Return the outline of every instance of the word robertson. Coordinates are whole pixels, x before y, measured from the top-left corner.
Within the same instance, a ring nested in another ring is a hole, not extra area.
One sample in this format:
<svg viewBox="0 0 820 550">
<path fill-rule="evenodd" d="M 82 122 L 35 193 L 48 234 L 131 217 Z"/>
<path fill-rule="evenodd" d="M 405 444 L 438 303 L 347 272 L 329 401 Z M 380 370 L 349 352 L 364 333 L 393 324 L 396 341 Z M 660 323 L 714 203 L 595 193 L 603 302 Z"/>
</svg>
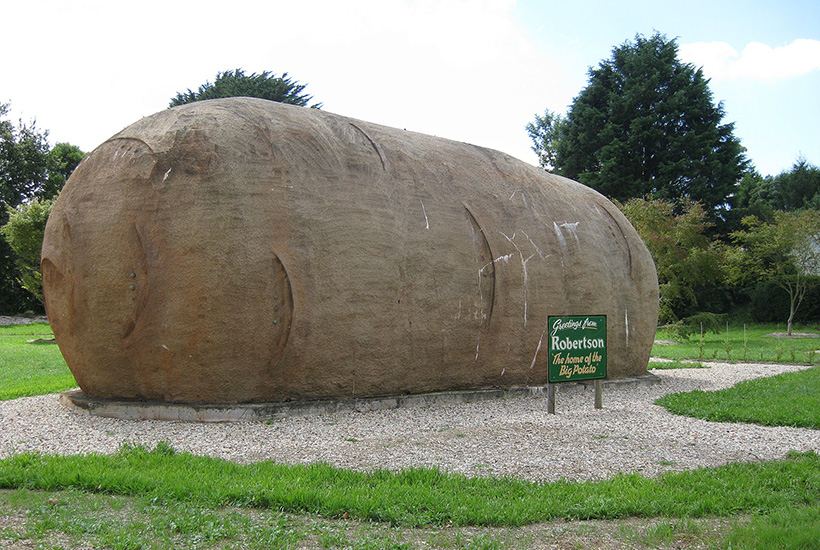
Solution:
<svg viewBox="0 0 820 550">
<path fill-rule="evenodd" d="M 589 349 L 598 349 L 605 348 L 605 343 L 603 338 L 583 338 L 574 340 L 567 337 L 563 339 L 556 335 L 551 336 L 551 346 L 553 350 L 566 350 Z"/>
</svg>

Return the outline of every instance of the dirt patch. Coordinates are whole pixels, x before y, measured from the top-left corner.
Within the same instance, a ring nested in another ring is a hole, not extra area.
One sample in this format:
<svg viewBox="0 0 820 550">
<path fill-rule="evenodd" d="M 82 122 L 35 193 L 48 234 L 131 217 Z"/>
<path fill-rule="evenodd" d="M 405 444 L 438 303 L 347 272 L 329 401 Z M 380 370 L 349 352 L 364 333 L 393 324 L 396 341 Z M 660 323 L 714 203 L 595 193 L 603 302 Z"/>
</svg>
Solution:
<svg viewBox="0 0 820 550">
<path fill-rule="evenodd" d="M 820 334 L 812 333 L 800 333 L 794 332 L 790 335 L 785 332 L 777 332 L 764 335 L 764 337 L 783 338 L 820 338 Z"/>
<path fill-rule="evenodd" d="M 56 344 L 56 339 L 54 338 L 39 338 L 37 339 L 27 340 L 26 343 L 31 344 Z"/>
</svg>

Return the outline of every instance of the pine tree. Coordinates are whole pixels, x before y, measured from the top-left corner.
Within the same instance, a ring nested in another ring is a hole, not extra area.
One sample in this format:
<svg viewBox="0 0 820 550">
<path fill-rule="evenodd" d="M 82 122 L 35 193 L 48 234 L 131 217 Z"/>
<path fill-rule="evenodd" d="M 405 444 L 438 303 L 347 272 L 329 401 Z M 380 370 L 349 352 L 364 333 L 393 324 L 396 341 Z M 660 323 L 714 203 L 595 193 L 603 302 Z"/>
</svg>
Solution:
<svg viewBox="0 0 820 550">
<path fill-rule="evenodd" d="M 714 104 L 707 80 L 700 70 L 677 59 L 677 43 L 657 33 L 648 39 L 638 35 L 635 40 L 614 48 L 611 57 L 589 71 L 589 84 L 574 101 L 562 125 L 556 149 L 555 164 L 560 173 L 595 188 L 608 197 L 623 201 L 637 197 L 649 197 L 671 201 L 677 205 L 687 199 L 701 202 L 711 213 L 718 213 L 726 204 L 746 165 L 742 147 L 733 134 L 733 124 L 721 124 L 724 114 L 722 105 Z"/>
<path fill-rule="evenodd" d="M 184 93 L 179 93 L 169 102 L 171 107 L 202 100 L 242 96 L 259 98 L 274 101 L 302 106 L 306 106 L 312 99 L 311 95 L 303 93 L 306 85 L 293 81 L 286 72 L 280 77 L 267 71 L 257 74 L 246 75 L 242 69 L 235 70 L 218 73 L 214 83 L 207 82 L 199 87 L 196 92 L 189 90 Z M 311 108 L 321 108 L 321 104 L 313 104 Z"/>
</svg>

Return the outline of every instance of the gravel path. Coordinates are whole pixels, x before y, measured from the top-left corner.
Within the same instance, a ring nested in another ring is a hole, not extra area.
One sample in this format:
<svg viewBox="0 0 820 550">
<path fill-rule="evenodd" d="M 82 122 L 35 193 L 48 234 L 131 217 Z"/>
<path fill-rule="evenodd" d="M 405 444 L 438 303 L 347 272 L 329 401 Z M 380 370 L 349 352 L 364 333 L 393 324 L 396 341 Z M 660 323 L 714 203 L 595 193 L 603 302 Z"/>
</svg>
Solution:
<svg viewBox="0 0 820 550">
<path fill-rule="evenodd" d="M 47 317 L 43 316 L 31 316 L 27 317 L 11 316 L 0 316 L 0 326 L 10 325 L 17 324 L 29 324 L 37 322 L 48 322 Z"/>
<path fill-rule="evenodd" d="M 285 463 L 325 462 L 342 467 L 363 470 L 378 468 L 400 469 L 415 466 L 432 466 L 473 476 L 514 476 L 532 480 L 601 479 L 619 472 L 639 472 L 648 476 L 733 462 L 781 459 L 789 451 L 820 451 L 820 430 L 709 422 L 670 414 L 652 402 L 666 393 L 697 389 L 712 390 L 730 386 L 744 379 L 773 375 L 802 368 L 798 366 L 712 363 L 711 368 L 654 371 L 662 383 L 643 387 L 608 387 L 604 389 L 602 411 L 593 409 L 593 391 L 573 386 L 557 393 L 556 415 L 547 415 L 545 396 L 525 395 L 497 401 L 289 418 L 268 423 L 203 424 L 153 421 L 128 421 L 87 416 L 62 408 L 56 394 L 0 402 L 0 458 L 24 451 L 72 454 L 91 452 L 112 453 L 125 441 L 151 446 L 165 440 L 178 450 L 214 456 L 245 463 L 269 459 Z"/>
</svg>

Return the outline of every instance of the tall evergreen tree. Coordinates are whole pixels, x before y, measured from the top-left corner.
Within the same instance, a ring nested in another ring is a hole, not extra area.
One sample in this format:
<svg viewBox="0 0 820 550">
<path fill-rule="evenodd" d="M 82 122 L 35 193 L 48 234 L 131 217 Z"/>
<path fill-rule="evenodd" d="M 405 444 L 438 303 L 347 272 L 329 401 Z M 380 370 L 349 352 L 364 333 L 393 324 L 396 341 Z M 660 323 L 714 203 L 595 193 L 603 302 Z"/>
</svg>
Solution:
<svg viewBox="0 0 820 550">
<path fill-rule="evenodd" d="M 733 124 L 720 124 L 724 114 L 721 104 L 714 104 L 707 80 L 699 69 L 677 59 L 677 43 L 657 33 L 648 39 L 638 34 L 635 40 L 614 48 L 611 57 L 589 71 L 589 84 L 575 99 L 566 117 L 561 124 L 556 147 L 555 162 L 558 172 L 593 187 L 609 197 L 622 201 L 637 197 L 650 197 L 680 203 L 685 200 L 699 201 L 713 214 L 725 207 L 746 165 L 742 146 L 733 133 Z"/>
<path fill-rule="evenodd" d="M 736 188 L 731 203 L 732 207 L 726 217 L 728 223 L 722 228 L 729 233 L 742 230 L 742 219 L 748 216 L 754 216 L 764 223 L 773 223 L 776 211 L 792 212 L 807 209 L 820 210 L 820 168 L 809 163 L 804 157 L 800 156 L 789 170 L 784 171 L 776 176 L 761 176 L 757 171 L 750 169 L 746 171 Z"/>
<path fill-rule="evenodd" d="M 304 93 L 305 85 L 292 80 L 287 73 L 277 76 L 267 71 L 258 74 L 254 73 L 247 76 L 241 68 L 218 73 L 214 83 L 207 82 L 199 87 L 197 91 L 188 90 L 184 93 L 179 93 L 169 102 L 171 107 L 202 100 L 242 96 L 253 97 L 302 106 L 306 106 L 313 99 L 312 95 Z M 310 106 L 314 108 L 321 108 L 321 103 Z"/>
<path fill-rule="evenodd" d="M 774 191 L 774 205 L 779 209 L 787 211 L 802 209 L 811 205 L 814 198 L 820 194 L 820 168 L 810 164 L 804 157 L 799 156 L 789 171 L 785 171 L 774 178 L 772 184 Z"/>
</svg>

